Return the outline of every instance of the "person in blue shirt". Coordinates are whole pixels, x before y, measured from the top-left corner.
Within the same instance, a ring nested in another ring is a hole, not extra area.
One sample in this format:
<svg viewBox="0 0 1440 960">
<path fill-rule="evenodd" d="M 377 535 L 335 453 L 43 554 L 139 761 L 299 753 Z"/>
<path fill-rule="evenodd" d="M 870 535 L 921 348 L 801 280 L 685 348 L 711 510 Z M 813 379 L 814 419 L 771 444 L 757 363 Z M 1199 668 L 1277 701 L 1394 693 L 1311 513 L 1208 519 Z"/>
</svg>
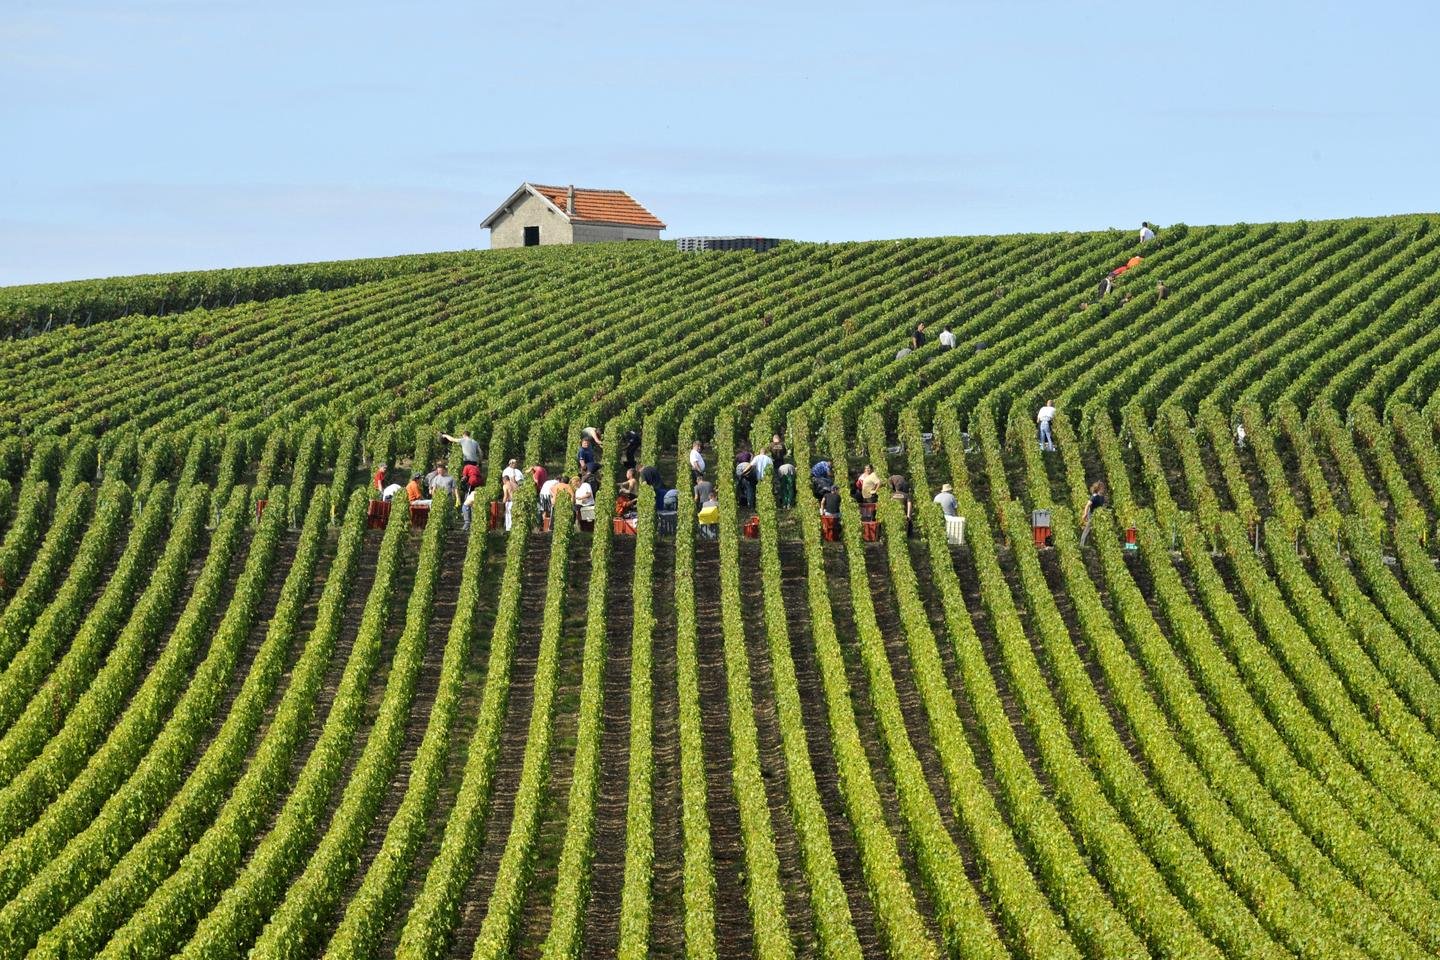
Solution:
<svg viewBox="0 0 1440 960">
<path fill-rule="evenodd" d="M 821 459 L 812 465 L 811 476 L 812 490 L 817 498 L 823 495 L 830 486 L 833 475 L 830 463 Z"/>
<path fill-rule="evenodd" d="M 577 460 L 582 474 L 588 474 L 594 472 L 598 464 L 598 459 L 590 438 L 586 437 L 581 440 Z"/>
</svg>

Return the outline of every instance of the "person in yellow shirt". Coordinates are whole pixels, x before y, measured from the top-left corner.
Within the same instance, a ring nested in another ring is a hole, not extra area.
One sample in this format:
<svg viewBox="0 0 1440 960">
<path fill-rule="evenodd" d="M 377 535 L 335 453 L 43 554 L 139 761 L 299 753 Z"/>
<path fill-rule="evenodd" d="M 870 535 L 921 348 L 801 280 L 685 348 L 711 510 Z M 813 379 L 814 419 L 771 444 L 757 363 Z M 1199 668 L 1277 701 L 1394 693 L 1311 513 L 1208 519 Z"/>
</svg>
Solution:
<svg viewBox="0 0 1440 960">
<path fill-rule="evenodd" d="M 866 503 L 874 503 L 878 501 L 878 494 L 883 482 L 871 464 L 866 464 L 859 479 L 859 485 L 862 501 Z"/>
</svg>

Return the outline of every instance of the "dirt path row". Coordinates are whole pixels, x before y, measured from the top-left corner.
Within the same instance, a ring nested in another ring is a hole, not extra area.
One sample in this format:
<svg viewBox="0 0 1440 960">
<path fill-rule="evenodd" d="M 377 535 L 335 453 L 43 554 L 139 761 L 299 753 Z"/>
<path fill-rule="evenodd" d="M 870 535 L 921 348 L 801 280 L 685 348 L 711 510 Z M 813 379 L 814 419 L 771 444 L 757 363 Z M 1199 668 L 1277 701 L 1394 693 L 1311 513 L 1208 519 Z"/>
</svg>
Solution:
<svg viewBox="0 0 1440 960">
<path fill-rule="evenodd" d="M 591 570 L 590 559 L 591 537 L 578 535 L 571 540 L 562 633 L 557 653 L 559 659 L 552 719 L 552 741 L 542 811 L 531 862 L 530 879 L 518 925 L 516 956 L 524 960 L 537 958 L 550 925 L 558 864 L 569 816 L 569 797 L 573 776 L 587 615 L 587 600 Z"/>
<path fill-rule="evenodd" d="M 678 676 L 674 582 L 675 545 L 673 539 L 661 538 L 656 542 L 654 602 L 656 625 L 652 646 L 654 774 L 653 787 L 653 834 L 654 854 L 650 948 L 651 957 L 674 960 L 682 955 L 684 942 L 683 890 L 683 863 L 679 759 Z"/>
<path fill-rule="evenodd" d="M 884 952 L 860 857 L 840 793 L 837 767 L 828 723 L 825 696 L 813 645 L 803 547 L 799 542 L 780 542 L 781 586 L 790 637 L 791 651 L 812 767 L 829 828 L 829 834 L 841 881 L 844 886 L 853 926 L 865 957 L 880 958 Z"/>
<path fill-rule="evenodd" d="M 519 783 L 531 710 L 534 700 L 533 686 L 538 664 L 538 653 L 545 600 L 545 591 L 551 540 L 549 536 L 535 533 L 528 540 L 522 572 L 521 605 L 505 722 L 502 727 L 491 798 L 479 861 L 461 899 L 461 915 L 450 955 L 469 958 L 479 932 L 510 829 L 515 798 Z"/>
<path fill-rule="evenodd" d="M 588 958 L 614 957 L 618 946 L 620 907 L 625 868 L 630 728 L 631 637 L 633 622 L 631 583 L 634 569 L 635 539 L 630 537 L 616 537 L 612 543 L 606 607 L 607 659 L 604 675 L 604 701 L 591 880 L 585 914 L 583 955 Z"/>
<path fill-rule="evenodd" d="M 703 737 L 707 783 L 707 801 L 715 883 L 715 942 L 739 957 L 752 956 L 755 944 L 746 891 L 744 851 L 739 822 L 739 812 L 732 785 L 732 757 L 726 671 L 722 633 L 718 543 L 710 541 L 695 543 L 695 580 L 700 709 L 703 720 Z"/>
<path fill-rule="evenodd" d="M 853 707 L 861 739 L 866 751 L 872 778 L 880 798 L 890 832 L 897 840 L 897 847 L 919 911 L 933 942 L 943 942 L 931 896 L 911 846 L 900 810 L 897 790 L 890 769 L 882 736 L 869 693 L 869 684 L 858 647 L 849 583 L 848 560 L 842 549 L 828 547 L 824 550 L 829 595 L 837 636 L 844 654 Z"/>
<path fill-rule="evenodd" d="M 747 540 L 741 544 L 741 601 L 762 776 L 764 782 L 776 852 L 780 862 L 780 876 L 795 955 L 802 958 L 815 957 L 818 951 L 815 922 L 811 906 L 811 895 L 796 831 L 790 811 L 788 774 L 776 707 L 774 684 L 765 619 L 758 544 Z"/>
<path fill-rule="evenodd" d="M 441 566 L 436 580 L 432 602 L 431 620 L 426 637 L 426 643 L 394 772 L 368 831 L 359 856 L 358 864 L 335 911 L 337 922 L 359 888 L 380 850 L 390 823 L 403 801 L 413 765 L 423 739 L 437 695 L 445 645 L 457 601 L 464 539 L 452 531 L 442 545 Z M 410 593 L 396 595 L 392 625 L 398 621 L 403 632 Z"/>
<path fill-rule="evenodd" d="M 394 955 L 405 919 L 422 889 L 430 867 L 436 855 L 459 790 L 471 738 L 476 727 L 483 690 L 483 678 L 503 570 L 504 540 L 496 535 L 487 545 L 482 575 L 479 608 L 447 753 L 444 777 L 439 787 L 425 837 L 417 853 L 416 862 L 400 898 L 395 917 L 387 930 L 380 954 L 387 957 Z M 469 534 L 456 531 L 451 534 L 464 543 Z M 463 564 L 463 553 L 456 556 L 455 563 Z M 432 637 L 440 636 L 432 626 Z"/>
</svg>

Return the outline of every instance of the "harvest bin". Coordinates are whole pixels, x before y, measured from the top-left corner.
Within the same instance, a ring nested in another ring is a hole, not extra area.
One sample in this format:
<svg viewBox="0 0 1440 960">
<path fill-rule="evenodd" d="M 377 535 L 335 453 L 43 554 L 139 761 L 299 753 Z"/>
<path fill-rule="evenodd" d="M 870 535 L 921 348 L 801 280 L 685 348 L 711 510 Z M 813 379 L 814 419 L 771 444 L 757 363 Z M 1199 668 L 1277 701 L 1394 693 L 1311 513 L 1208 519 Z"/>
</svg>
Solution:
<svg viewBox="0 0 1440 960">
<path fill-rule="evenodd" d="M 1032 514 L 1032 529 L 1034 545 L 1038 548 L 1048 547 L 1052 542 L 1051 537 L 1051 527 L 1052 523 L 1050 510 L 1034 510 Z"/>
</svg>

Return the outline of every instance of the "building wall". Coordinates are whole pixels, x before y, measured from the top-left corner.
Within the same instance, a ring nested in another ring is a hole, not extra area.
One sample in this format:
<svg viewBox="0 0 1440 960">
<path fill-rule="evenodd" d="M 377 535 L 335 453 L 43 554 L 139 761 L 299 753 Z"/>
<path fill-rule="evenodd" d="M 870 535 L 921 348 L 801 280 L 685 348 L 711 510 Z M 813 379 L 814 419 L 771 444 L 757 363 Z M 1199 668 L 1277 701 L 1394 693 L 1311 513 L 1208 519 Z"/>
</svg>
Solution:
<svg viewBox="0 0 1440 960">
<path fill-rule="evenodd" d="M 540 245 L 569 244 L 575 241 L 572 224 L 542 200 L 532 194 L 526 193 L 516 203 L 508 215 L 503 215 L 495 221 L 491 229 L 491 249 L 497 249 L 524 246 L 524 226 L 540 226 Z"/>
<path fill-rule="evenodd" d="M 646 228 L 630 226 L 618 226 L 581 223 L 573 225 L 573 243 L 613 242 L 632 240 L 659 240 L 659 230 L 654 228 Z"/>
</svg>

